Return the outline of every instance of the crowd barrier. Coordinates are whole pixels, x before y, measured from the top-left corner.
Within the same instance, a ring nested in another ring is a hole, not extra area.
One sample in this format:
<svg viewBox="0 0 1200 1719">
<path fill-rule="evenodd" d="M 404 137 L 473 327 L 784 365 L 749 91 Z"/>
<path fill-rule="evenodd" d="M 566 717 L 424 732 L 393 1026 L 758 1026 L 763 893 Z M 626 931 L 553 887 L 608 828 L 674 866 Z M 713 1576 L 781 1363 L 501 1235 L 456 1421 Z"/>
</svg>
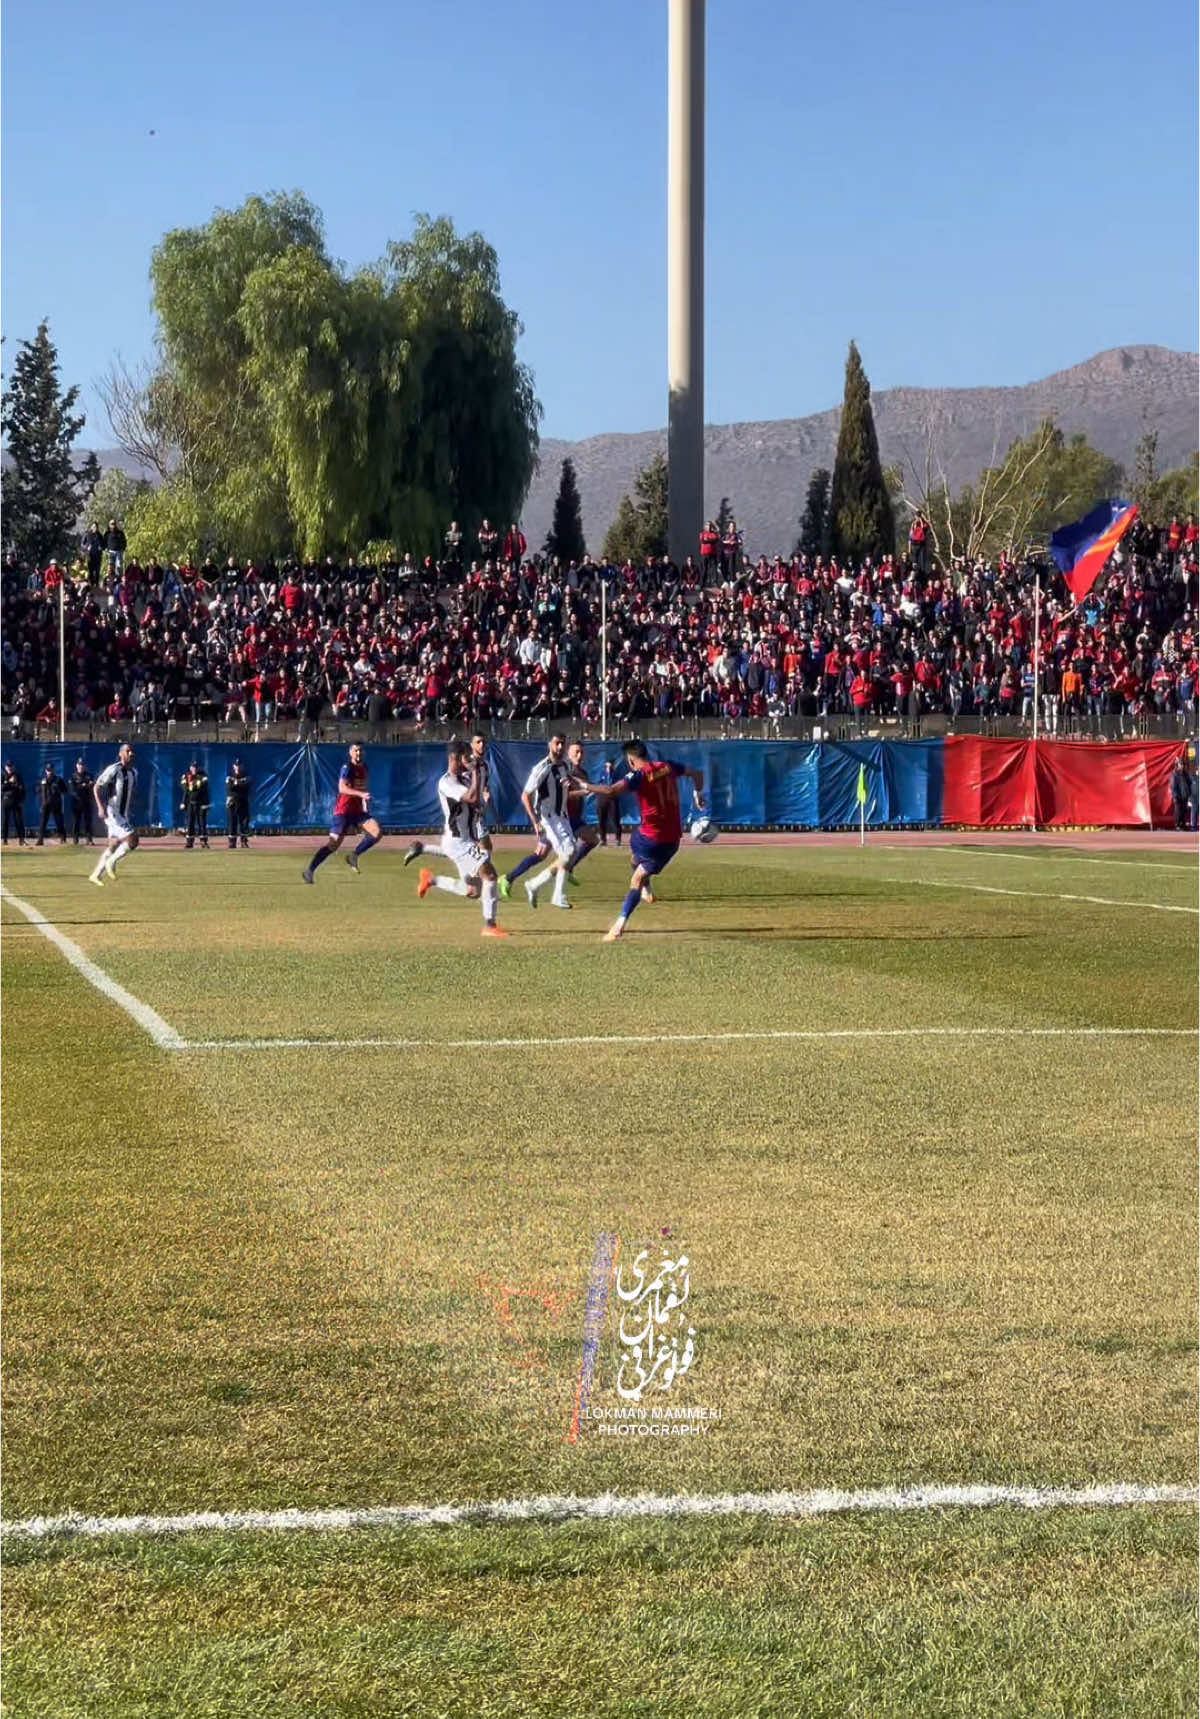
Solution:
<svg viewBox="0 0 1200 1719">
<path fill-rule="evenodd" d="M 712 814 L 722 827 L 826 829 L 859 825 L 859 771 L 865 771 L 868 827 L 1087 825 L 1171 826 L 1170 776 L 1185 742 L 1093 744 L 1084 742 L 995 740 L 963 736 L 914 741 L 821 742 L 679 741 L 652 745 L 653 753 L 704 771 Z M 139 779 L 135 817 L 143 827 L 169 829 L 181 825 L 180 779 L 193 758 L 208 772 L 212 791 L 211 830 L 225 830 L 225 778 L 235 758 L 241 759 L 252 785 L 252 828 L 259 831 L 327 828 L 344 746 L 139 743 L 135 751 Z M 441 822 L 435 785 L 446 764 L 443 744 L 421 742 L 366 748 L 373 813 L 387 829 L 428 830 Z M 2 748 L 26 783 L 25 822 L 38 823 L 36 785 L 48 761 L 68 780 L 80 756 L 94 776 L 117 755 L 115 743 L 59 744 L 20 741 Z M 494 824 L 526 827 L 520 793 L 528 772 L 546 748 L 539 742 L 497 742 L 490 745 Z M 606 758 L 621 764 L 619 744 L 595 742 L 586 746 L 588 773 L 597 781 Z M 635 801 L 620 802 L 626 823 L 636 819 Z M 690 786 L 684 785 L 685 816 L 690 809 Z"/>
</svg>

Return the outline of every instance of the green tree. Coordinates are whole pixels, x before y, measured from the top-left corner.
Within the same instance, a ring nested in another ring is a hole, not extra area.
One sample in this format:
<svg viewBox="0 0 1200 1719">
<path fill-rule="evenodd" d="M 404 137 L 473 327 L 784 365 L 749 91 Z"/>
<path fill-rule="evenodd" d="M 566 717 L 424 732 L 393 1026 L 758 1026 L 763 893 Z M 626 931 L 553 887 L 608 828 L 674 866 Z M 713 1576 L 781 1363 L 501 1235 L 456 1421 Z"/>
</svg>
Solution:
<svg viewBox="0 0 1200 1719">
<path fill-rule="evenodd" d="M 669 474 L 666 456 L 660 453 L 636 475 L 634 487 L 636 500 L 627 495 L 623 497 L 617 515 L 605 538 L 602 553 L 606 561 L 620 564 L 625 561 L 644 562 L 648 556 L 661 557 L 667 553 L 667 531 Z"/>
<path fill-rule="evenodd" d="M 1185 466 L 1171 470 L 1156 478 L 1147 499 L 1145 511 L 1147 519 L 1156 524 L 1168 524 L 1174 516 L 1183 519 L 1188 515 L 1200 513 L 1199 490 L 1200 454 L 1193 452 L 1190 460 Z"/>
<path fill-rule="evenodd" d="M 1130 499 L 1137 504 L 1143 516 L 1148 515 L 1158 478 L 1158 432 L 1147 428 L 1135 444 L 1132 480 L 1130 487 Z"/>
<path fill-rule="evenodd" d="M 565 565 L 581 561 L 587 552 L 582 522 L 581 505 L 573 460 L 568 457 L 562 461 L 559 487 L 555 502 L 551 526 L 543 545 L 543 552 L 550 557 L 556 557 Z"/>
<path fill-rule="evenodd" d="M 66 558 L 76 534 L 76 523 L 100 477 L 100 466 L 92 453 L 77 467 L 70 451 L 86 421 L 84 415 L 71 413 L 80 392 L 77 386 L 61 390 L 57 352 L 43 320 L 33 339 L 20 343 L 0 417 L 10 463 L 1 480 L 4 542 L 23 560 L 41 569 L 50 558 Z"/>
<path fill-rule="evenodd" d="M 348 275 L 326 252 L 320 214 L 303 196 L 250 197 L 237 211 L 220 211 L 205 227 L 168 232 L 153 254 L 151 274 L 163 362 L 121 417 L 132 439 L 151 450 L 169 480 L 158 500 L 137 511 L 138 533 L 185 532 L 190 540 L 256 554 L 294 545 L 311 557 L 376 539 L 432 551 L 452 514 L 468 528 L 481 517 L 517 518 L 533 468 L 540 411 L 529 372 L 515 357 L 520 323 L 500 298 L 497 256 L 478 233 L 460 237 L 449 220 L 418 217 L 412 239 L 389 245 L 381 262 Z"/>
<path fill-rule="evenodd" d="M 816 468 L 810 477 L 795 551 L 811 558 L 828 552 L 830 473 L 828 468 Z"/>
<path fill-rule="evenodd" d="M 870 387 L 855 343 L 851 341 L 846 366 L 843 405 L 829 500 L 830 545 L 839 559 L 855 562 L 870 554 L 875 559 L 894 551 L 894 525 L 889 494 L 884 478 L 870 400 Z"/>
<path fill-rule="evenodd" d="M 134 477 L 119 467 L 113 466 L 104 469 L 87 505 L 86 519 L 97 522 L 102 531 L 110 517 L 125 523 L 127 534 L 130 518 L 139 500 L 152 492 L 152 486 L 147 480 Z"/>
</svg>

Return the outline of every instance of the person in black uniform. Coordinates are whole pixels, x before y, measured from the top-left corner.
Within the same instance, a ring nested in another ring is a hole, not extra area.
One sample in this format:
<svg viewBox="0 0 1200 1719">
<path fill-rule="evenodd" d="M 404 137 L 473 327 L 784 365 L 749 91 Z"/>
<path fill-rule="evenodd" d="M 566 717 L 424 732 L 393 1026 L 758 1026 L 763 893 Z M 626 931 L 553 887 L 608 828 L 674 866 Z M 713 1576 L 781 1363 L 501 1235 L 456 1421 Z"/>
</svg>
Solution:
<svg viewBox="0 0 1200 1719">
<path fill-rule="evenodd" d="M 74 843 L 78 845 L 81 834 L 86 837 L 87 845 L 94 845 L 92 814 L 92 792 L 94 780 L 83 759 L 79 757 L 68 784 L 68 790 L 72 819 L 72 835 Z"/>
<path fill-rule="evenodd" d="M 243 848 L 247 848 L 250 823 L 250 802 L 251 784 L 239 759 L 235 759 L 231 770 L 226 779 L 226 802 L 228 846 L 235 849 L 239 841 Z"/>
<path fill-rule="evenodd" d="M 1182 754 L 1178 760 L 1171 778 L 1170 786 L 1176 830 L 1187 830 L 1191 823 L 1191 803 L 1193 792 L 1193 779 L 1186 754 Z"/>
<path fill-rule="evenodd" d="M 186 848 L 192 849 L 198 836 L 202 848 L 208 848 L 208 816 L 211 800 L 209 780 L 206 773 L 194 760 L 181 780 L 181 809 L 186 815 Z"/>
<path fill-rule="evenodd" d="M 51 763 L 47 763 L 38 785 L 40 812 L 39 832 L 36 845 L 43 846 L 48 826 L 53 821 L 61 843 L 65 844 L 67 838 L 64 817 L 64 797 L 67 785 Z"/>
<path fill-rule="evenodd" d="M 11 824 L 20 845 L 25 845 L 25 831 L 24 812 L 25 786 L 23 780 L 11 762 L 5 762 L 0 787 L 0 807 L 2 811 L 2 841 L 7 846 Z"/>
</svg>

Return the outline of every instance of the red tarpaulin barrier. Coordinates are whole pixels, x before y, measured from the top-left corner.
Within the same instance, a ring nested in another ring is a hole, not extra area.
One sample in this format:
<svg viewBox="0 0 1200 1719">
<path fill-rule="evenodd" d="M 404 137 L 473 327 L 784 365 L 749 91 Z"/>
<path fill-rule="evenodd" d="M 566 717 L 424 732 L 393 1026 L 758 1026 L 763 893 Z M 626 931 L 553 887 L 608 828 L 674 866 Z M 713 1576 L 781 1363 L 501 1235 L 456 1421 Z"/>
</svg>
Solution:
<svg viewBox="0 0 1200 1719">
<path fill-rule="evenodd" d="M 1104 825 L 1172 827 L 1173 821 L 1169 779 L 1186 742 L 1125 742 L 1015 741 L 951 735 L 945 741 L 943 823 L 986 827 L 1005 826 Z"/>
</svg>

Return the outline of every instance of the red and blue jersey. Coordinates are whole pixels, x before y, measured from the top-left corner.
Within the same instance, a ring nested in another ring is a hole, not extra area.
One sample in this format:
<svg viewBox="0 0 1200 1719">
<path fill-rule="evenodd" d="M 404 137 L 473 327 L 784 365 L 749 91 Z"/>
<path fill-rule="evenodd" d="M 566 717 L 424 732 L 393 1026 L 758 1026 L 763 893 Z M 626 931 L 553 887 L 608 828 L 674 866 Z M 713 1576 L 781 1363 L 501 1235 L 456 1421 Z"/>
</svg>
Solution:
<svg viewBox="0 0 1200 1719">
<path fill-rule="evenodd" d="M 337 798 L 334 809 L 335 816 L 344 816 L 350 814 L 362 814 L 364 810 L 363 802 L 358 793 L 347 793 L 348 788 L 364 792 L 367 788 L 367 769 L 363 763 L 356 764 L 348 761 L 342 767 L 339 777 Z"/>
<path fill-rule="evenodd" d="M 641 815 L 639 833 L 652 843 L 678 844 L 682 837 L 682 820 L 677 780 L 687 774 L 687 767 L 672 761 L 656 761 L 632 769 L 620 779 L 623 789 L 637 794 Z"/>
</svg>

